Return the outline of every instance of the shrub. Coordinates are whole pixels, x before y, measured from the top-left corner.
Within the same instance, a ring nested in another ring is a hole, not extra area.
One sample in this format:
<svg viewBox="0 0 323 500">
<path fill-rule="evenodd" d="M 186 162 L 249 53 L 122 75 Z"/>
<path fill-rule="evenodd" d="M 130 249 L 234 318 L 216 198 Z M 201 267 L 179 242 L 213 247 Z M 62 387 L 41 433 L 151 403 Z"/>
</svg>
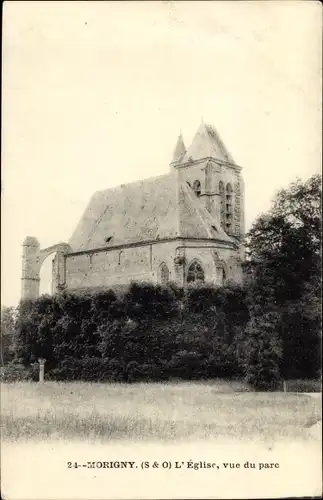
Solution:
<svg viewBox="0 0 323 500">
<path fill-rule="evenodd" d="M 157 319 L 166 319 L 175 316 L 177 311 L 177 304 L 175 299 L 175 295 L 170 287 L 167 287 L 150 283 L 140 283 L 132 282 L 124 297 L 124 299 L 127 305 L 127 312 L 129 317 L 134 319 L 146 316 Z"/>
<path fill-rule="evenodd" d="M 6 365 L 1 367 L 1 382 L 11 382 L 26 381 L 30 381 L 35 379 L 35 369 L 32 367 L 26 367 L 22 364 L 15 361 L 11 361 Z"/>
<path fill-rule="evenodd" d="M 282 344 L 277 332 L 277 316 L 272 313 L 267 313 L 260 316 L 252 316 L 246 328 L 246 338 L 243 350 L 242 361 L 245 372 L 245 381 L 255 389 L 260 390 L 274 390 L 278 388 L 280 380 L 280 371 L 279 369 L 282 356 Z"/>
<path fill-rule="evenodd" d="M 211 310 L 216 310 L 219 301 L 220 289 L 212 285 L 201 283 L 203 284 L 197 284 L 191 285 L 186 288 L 184 296 L 184 302 L 185 312 L 195 313 L 202 314 L 208 312 Z"/>
</svg>

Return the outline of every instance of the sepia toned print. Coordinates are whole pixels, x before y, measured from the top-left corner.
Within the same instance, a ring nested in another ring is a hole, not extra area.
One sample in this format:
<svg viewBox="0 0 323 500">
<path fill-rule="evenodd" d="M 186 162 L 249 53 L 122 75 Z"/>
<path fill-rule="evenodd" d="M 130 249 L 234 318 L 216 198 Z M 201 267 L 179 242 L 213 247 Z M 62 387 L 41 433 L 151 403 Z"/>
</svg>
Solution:
<svg viewBox="0 0 323 500">
<path fill-rule="evenodd" d="M 7 499 L 253 498 L 315 496 L 321 495 L 321 447 L 321 180 L 320 169 L 321 87 L 321 29 L 316 2 L 9 2 L 4 7 L 3 94 L 3 190 L 1 352 L 1 493 Z"/>
</svg>

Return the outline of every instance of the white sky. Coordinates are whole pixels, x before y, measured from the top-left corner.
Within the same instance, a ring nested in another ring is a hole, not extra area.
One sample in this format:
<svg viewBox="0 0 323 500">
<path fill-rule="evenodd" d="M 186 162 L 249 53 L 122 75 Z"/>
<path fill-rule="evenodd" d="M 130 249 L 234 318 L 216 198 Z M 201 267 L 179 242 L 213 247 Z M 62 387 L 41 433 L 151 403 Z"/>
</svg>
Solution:
<svg viewBox="0 0 323 500">
<path fill-rule="evenodd" d="M 20 298 L 21 244 L 26 235 L 37 236 L 42 247 L 68 240 L 94 191 L 131 181 L 168 172 L 172 151 L 181 128 L 187 147 L 202 119 L 216 127 L 236 162 L 242 166 L 246 185 L 246 222 L 248 228 L 258 214 L 267 209 L 275 191 L 297 177 L 306 178 L 321 168 L 321 7 L 318 1 L 218 2 L 30 2 L 7 1 L 4 5 L 3 41 L 2 178 L 2 305 L 15 305 Z M 51 265 L 51 256 L 43 265 L 41 291 L 47 291 Z"/>
</svg>

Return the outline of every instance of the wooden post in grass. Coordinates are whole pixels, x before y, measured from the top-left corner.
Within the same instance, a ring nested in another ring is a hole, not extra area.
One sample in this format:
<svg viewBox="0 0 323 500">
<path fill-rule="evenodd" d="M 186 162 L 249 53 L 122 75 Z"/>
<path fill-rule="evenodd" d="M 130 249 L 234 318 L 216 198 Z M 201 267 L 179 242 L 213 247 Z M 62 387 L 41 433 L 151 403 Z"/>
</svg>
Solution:
<svg viewBox="0 0 323 500">
<path fill-rule="evenodd" d="M 285 379 L 283 382 L 283 387 L 284 393 L 287 393 L 287 387 Z"/>
<path fill-rule="evenodd" d="M 44 382 L 44 368 L 46 360 L 47 359 L 41 358 L 38 359 L 39 365 L 39 382 Z"/>
</svg>

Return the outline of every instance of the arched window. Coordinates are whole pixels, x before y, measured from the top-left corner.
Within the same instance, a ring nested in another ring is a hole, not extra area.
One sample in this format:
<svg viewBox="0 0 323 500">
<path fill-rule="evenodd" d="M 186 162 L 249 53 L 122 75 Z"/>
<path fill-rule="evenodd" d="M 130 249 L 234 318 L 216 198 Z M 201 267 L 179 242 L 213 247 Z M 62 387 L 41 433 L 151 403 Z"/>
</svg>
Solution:
<svg viewBox="0 0 323 500">
<path fill-rule="evenodd" d="M 166 264 L 164 263 L 162 263 L 159 268 L 159 283 L 164 284 L 168 284 L 169 280 L 169 270 Z"/>
<path fill-rule="evenodd" d="M 194 191 L 197 196 L 200 196 L 201 192 L 201 186 L 200 181 L 196 180 L 195 182 L 194 180 L 193 189 Z"/>
<path fill-rule="evenodd" d="M 187 281 L 188 283 L 192 283 L 198 281 L 204 282 L 204 272 L 200 264 L 196 261 L 194 261 L 189 267 L 187 277 Z"/>
<path fill-rule="evenodd" d="M 231 185 L 229 182 L 226 187 L 227 193 L 227 194 L 231 194 L 233 190 Z"/>
</svg>

